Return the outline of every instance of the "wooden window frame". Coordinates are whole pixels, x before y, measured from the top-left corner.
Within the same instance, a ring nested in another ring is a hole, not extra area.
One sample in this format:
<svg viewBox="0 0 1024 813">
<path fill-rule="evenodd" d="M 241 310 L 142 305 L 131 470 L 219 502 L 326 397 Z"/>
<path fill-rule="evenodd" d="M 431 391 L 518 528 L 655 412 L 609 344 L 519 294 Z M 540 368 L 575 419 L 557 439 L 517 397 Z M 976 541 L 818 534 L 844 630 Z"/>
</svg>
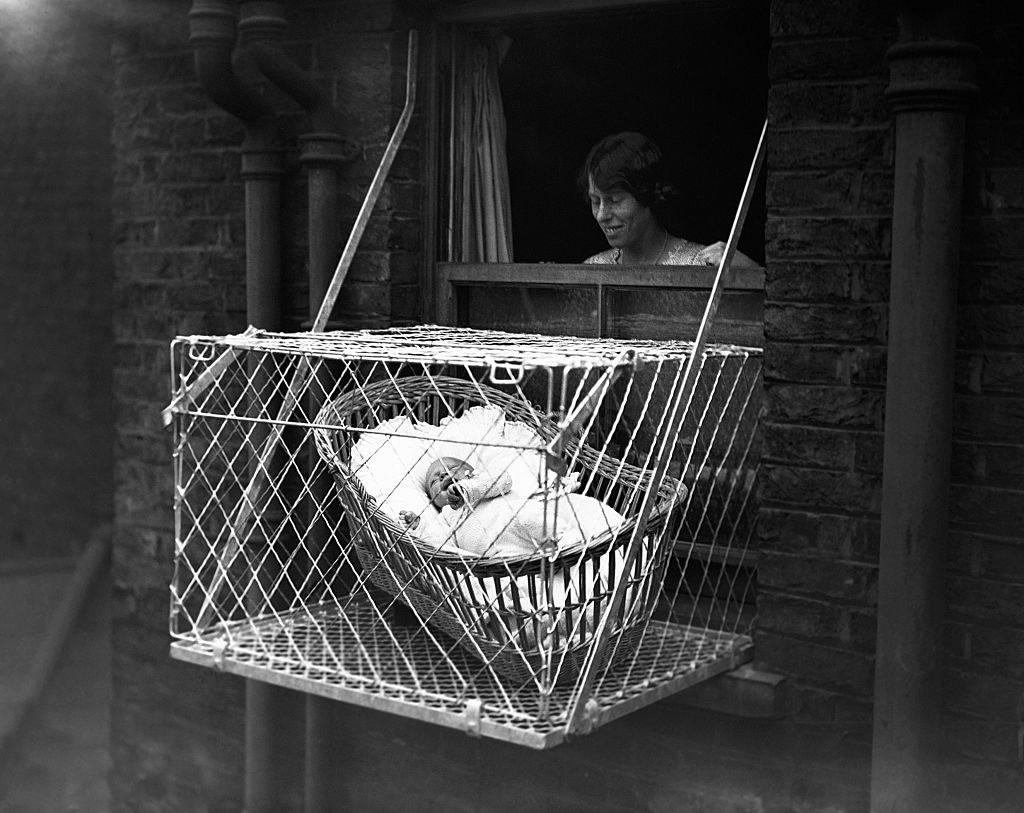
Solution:
<svg viewBox="0 0 1024 813">
<path fill-rule="evenodd" d="M 700 9 L 743 6 L 748 0 L 411 0 L 427 12 L 428 23 L 424 26 L 419 56 L 420 95 L 425 112 L 422 142 L 425 201 L 422 240 L 422 261 L 419 277 L 421 297 L 420 321 L 454 325 L 451 299 L 455 286 L 472 282 L 483 284 L 564 284 L 597 286 L 600 303 L 606 290 L 615 287 L 663 287 L 698 290 L 707 288 L 707 266 L 602 266 L 560 263 L 456 263 L 439 260 L 439 230 L 442 219 L 438 211 L 441 178 L 440 153 L 441 122 L 439 69 L 440 41 L 450 37 L 453 27 L 508 23 L 570 15 L 665 7 Z M 725 289 L 764 292 L 764 269 L 748 269 L 746 275 L 734 269 Z"/>
<path fill-rule="evenodd" d="M 605 304 L 607 295 L 611 290 L 639 288 L 704 291 L 710 291 L 712 268 L 708 266 L 666 266 L 539 263 L 463 263 L 437 262 L 435 276 L 437 287 L 432 318 L 439 324 L 457 326 L 459 307 L 459 288 L 468 286 L 589 287 L 596 289 L 598 304 L 598 335 L 607 335 L 607 310 Z M 764 292 L 764 268 L 732 267 L 724 281 L 723 291 Z"/>
</svg>

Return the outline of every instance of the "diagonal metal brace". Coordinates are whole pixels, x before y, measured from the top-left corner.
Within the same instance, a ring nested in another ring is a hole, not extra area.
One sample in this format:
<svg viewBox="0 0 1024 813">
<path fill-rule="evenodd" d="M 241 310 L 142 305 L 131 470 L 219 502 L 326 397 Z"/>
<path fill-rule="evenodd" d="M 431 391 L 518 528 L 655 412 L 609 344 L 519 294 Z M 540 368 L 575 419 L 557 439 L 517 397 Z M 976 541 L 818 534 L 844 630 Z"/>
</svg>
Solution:
<svg viewBox="0 0 1024 813">
<path fill-rule="evenodd" d="M 681 427 L 694 391 L 701 366 L 700 362 L 721 297 L 724 280 L 734 255 L 753 194 L 755 184 L 764 160 L 767 119 L 763 126 L 725 248 L 717 270 L 682 382 L 674 395 L 670 412 L 672 419 L 662 438 L 662 450 L 639 514 L 642 520 L 649 516 L 666 473 L 670 457 L 665 448 Z M 579 683 L 567 715 L 566 731 L 569 736 L 587 733 L 592 726 L 592 713 L 588 711 L 598 670 L 611 636 L 611 623 L 623 601 L 628 574 L 636 558 L 646 530 L 645 521 L 639 521 L 633 529 L 613 594 L 603 613 L 582 670 Z"/>
</svg>

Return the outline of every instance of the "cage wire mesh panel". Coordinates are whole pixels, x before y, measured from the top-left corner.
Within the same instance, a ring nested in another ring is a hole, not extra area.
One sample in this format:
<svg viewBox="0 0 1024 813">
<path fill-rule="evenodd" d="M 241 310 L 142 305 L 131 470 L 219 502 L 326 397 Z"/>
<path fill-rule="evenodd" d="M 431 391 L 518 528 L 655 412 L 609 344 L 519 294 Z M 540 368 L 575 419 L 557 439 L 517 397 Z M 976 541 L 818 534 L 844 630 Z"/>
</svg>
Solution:
<svg viewBox="0 0 1024 813">
<path fill-rule="evenodd" d="M 712 344 L 701 355 L 696 388 L 683 404 L 681 383 L 693 344 L 538 336 L 428 326 L 374 331 L 284 334 L 255 331 L 228 337 L 182 336 L 172 344 L 174 455 L 175 558 L 171 594 L 172 655 L 184 660 L 525 745 L 546 748 L 567 738 L 571 710 L 584 703 L 586 731 L 750 658 L 751 588 L 742 566 L 752 547 L 761 356 L 760 350 Z"/>
</svg>

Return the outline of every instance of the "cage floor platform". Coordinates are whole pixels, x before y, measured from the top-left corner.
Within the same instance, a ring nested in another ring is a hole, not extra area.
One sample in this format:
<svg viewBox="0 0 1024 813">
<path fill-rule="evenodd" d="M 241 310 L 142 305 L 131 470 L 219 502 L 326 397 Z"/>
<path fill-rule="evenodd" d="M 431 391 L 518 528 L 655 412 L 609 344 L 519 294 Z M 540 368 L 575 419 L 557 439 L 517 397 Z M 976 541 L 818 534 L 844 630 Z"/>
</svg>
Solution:
<svg viewBox="0 0 1024 813">
<path fill-rule="evenodd" d="M 425 629 L 397 621 L 384 630 L 376 611 L 354 600 L 342 609 L 340 604 L 310 605 L 296 611 L 237 621 L 199 639 L 181 639 L 172 643 L 171 653 L 176 659 L 306 692 L 539 749 L 553 747 L 568 739 L 567 722 L 574 698 L 574 685 L 557 686 L 543 694 L 533 680 L 519 685 L 496 676 L 454 642 Z M 651 621 L 636 653 L 616 659 L 597 681 L 591 698 L 590 730 L 713 676 L 735 668 L 753 657 L 750 636 L 694 628 L 675 623 Z"/>
</svg>

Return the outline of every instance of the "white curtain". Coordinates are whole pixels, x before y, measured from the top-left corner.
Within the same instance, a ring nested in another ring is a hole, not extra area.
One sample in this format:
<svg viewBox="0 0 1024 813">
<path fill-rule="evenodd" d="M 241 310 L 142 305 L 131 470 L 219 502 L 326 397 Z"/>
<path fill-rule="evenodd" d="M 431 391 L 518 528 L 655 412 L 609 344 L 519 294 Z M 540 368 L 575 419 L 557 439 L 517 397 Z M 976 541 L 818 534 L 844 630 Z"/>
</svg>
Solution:
<svg viewBox="0 0 1024 813">
<path fill-rule="evenodd" d="M 506 150 L 506 128 L 497 69 L 508 44 L 487 33 L 473 32 L 453 39 L 450 151 L 451 183 L 449 201 L 449 258 L 456 262 L 511 262 L 513 257 L 508 169 Z"/>
</svg>

